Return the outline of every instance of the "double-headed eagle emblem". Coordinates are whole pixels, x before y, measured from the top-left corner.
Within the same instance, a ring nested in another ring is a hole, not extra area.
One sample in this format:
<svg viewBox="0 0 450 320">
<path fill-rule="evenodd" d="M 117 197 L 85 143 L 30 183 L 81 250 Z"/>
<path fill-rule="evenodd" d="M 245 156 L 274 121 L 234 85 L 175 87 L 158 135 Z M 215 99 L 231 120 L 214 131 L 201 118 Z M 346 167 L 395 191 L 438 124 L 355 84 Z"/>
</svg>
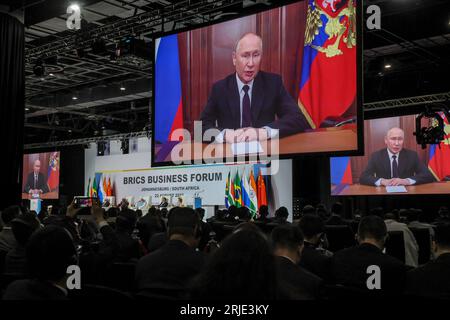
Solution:
<svg viewBox="0 0 450 320">
<path fill-rule="evenodd" d="M 347 46 L 350 49 L 356 46 L 356 8 L 354 4 L 354 0 L 314 0 L 308 6 L 306 27 L 305 34 L 305 46 L 310 46 L 316 50 L 326 55 L 326 57 L 331 58 L 344 53 L 339 48 L 341 38 Z M 325 32 L 329 39 L 335 39 L 334 42 L 325 47 L 312 44 L 319 33 L 325 22 Z"/>
</svg>

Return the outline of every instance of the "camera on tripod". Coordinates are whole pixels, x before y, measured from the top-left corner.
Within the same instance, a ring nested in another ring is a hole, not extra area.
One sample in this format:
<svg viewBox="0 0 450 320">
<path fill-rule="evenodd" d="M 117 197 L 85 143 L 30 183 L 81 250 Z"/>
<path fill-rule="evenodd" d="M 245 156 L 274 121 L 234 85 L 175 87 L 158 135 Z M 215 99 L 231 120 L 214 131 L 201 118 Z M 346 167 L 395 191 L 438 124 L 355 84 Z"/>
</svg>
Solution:
<svg viewBox="0 0 450 320">
<path fill-rule="evenodd" d="M 446 135 L 445 130 L 445 125 L 444 118 L 446 117 L 449 122 L 450 120 L 450 107 L 443 104 L 438 104 L 434 105 L 426 106 L 426 111 L 422 112 L 416 119 L 416 131 L 413 133 L 416 137 L 417 144 L 421 145 L 424 150 L 427 144 L 440 144 L 440 142 L 444 140 Z M 427 127 L 422 127 L 422 119 L 424 118 L 432 120 L 428 122 L 431 124 Z"/>
</svg>

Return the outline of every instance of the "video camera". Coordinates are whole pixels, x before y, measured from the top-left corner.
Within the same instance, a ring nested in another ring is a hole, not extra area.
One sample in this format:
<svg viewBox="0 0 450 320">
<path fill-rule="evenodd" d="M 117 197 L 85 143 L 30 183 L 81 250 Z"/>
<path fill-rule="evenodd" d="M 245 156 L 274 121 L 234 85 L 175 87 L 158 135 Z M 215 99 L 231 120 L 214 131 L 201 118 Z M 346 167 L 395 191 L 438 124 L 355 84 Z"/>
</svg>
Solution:
<svg viewBox="0 0 450 320">
<path fill-rule="evenodd" d="M 440 144 L 441 141 L 444 140 L 446 135 L 445 130 L 445 124 L 444 120 L 443 115 L 450 121 L 450 107 L 444 104 L 436 104 L 434 105 L 426 106 L 426 111 L 422 112 L 416 119 L 416 131 L 413 133 L 416 137 L 417 144 L 421 145 L 424 150 L 427 144 Z M 422 118 L 432 119 L 431 124 L 427 127 L 422 127 Z"/>
</svg>

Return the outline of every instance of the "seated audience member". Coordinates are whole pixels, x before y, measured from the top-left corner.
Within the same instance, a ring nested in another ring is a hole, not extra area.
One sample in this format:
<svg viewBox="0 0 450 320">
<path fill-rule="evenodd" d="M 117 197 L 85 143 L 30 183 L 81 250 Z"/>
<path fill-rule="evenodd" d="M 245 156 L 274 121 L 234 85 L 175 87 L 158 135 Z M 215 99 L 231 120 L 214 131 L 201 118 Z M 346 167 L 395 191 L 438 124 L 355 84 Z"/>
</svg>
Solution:
<svg viewBox="0 0 450 320">
<path fill-rule="evenodd" d="M 395 231 L 402 231 L 404 236 L 405 256 L 405 264 L 412 267 L 418 267 L 419 247 L 413 234 L 406 224 L 398 222 L 399 218 L 399 213 L 387 213 L 385 216 L 385 223 L 387 227 L 388 232 Z"/>
<path fill-rule="evenodd" d="M 160 215 L 162 213 L 153 206 L 149 209 L 147 214 L 138 220 L 137 226 L 139 237 L 144 246 L 148 251 L 148 244 L 152 236 L 157 233 L 166 232 L 166 226 Z"/>
<path fill-rule="evenodd" d="M 132 234 L 136 225 L 137 217 L 136 212 L 132 210 L 128 209 L 120 212 L 116 219 L 116 229 L 115 231 L 119 246 L 119 247 L 115 261 L 118 262 L 128 262 L 131 260 L 137 261 L 143 254 L 138 240 L 132 237 Z"/>
<path fill-rule="evenodd" d="M 337 284 L 368 290 L 367 286 L 367 282 L 369 275 L 367 272 L 368 267 L 374 265 L 378 266 L 380 271 L 380 277 L 381 291 L 390 294 L 398 294 L 402 292 L 404 288 L 404 284 L 406 268 L 402 262 L 382 252 L 387 235 L 387 230 L 386 225 L 380 217 L 374 216 L 367 216 L 361 219 L 358 229 L 357 238 L 359 245 L 351 248 L 344 249 L 335 253 L 333 257 L 332 268 L 332 277 Z"/>
<path fill-rule="evenodd" d="M 323 243 L 325 234 L 323 221 L 315 214 L 307 214 L 300 219 L 299 226 L 304 236 L 304 246 L 302 254 L 302 258 L 299 265 L 309 271 L 318 276 L 326 281 L 329 279 L 329 272 L 332 253 L 324 248 L 323 247 Z"/>
<path fill-rule="evenodd" d="M 21 212 L 19 206 L 11 206 L 2 211 L 1 215 L 1 219 L 3 223 L 3 228 L 0 232 L 0 251 L 6 252 L 6 253 L 16 246 L 16 242 L 11 226 L 11 221 L 17 217 L 18 217 Z M 0 266 L 1 268 L 4 266 Z"/>
<path fill-rule="evenodd" d="M 316 209 L 311 205 L 307 205 L 303 207 L 302 212 L 303 215 L 310 214 L 314 214 L 316 213 Z"/>
<path fill-rule="evenodd" d="M 284 224 L 273 229 L 271 235 L 271 242 L 276 260 L 277 273 L 278 277 L 278 282 L 287 292 L 292 294 L 292 299 L 314 299 L 319 297 L 320 288 L 323 281 L 317 276 L 304 269 L 298 265 L 301 259 L 302 254 L 304 237 L 298 225 L 288 224 Z"/>
<path fill-rule="evenodd" d="M 422 266 L 410 271 L 407 273 L 406 292 L 411 294 L 423 296 L 430 296 L 450 299 L 450 224 L 441 224 L 436 229 L 435 238 L 432 244 L 433 248 L 433 253 L 436 258 Z"/>
<path fill-rule="evenodd" d="M 434 229 L 432 225 L 423 221 L 424 214 L 422 210 L 420 209 L 409 209 L 408 222 L 408 227 L 410 228 L 423 229 L 427 229 L 429 230 L 430 238 L 430 247 L 435 234 L 435 233 Z M 432 256 L 432 249 L 430 252 Z"/>
<path fill-rule="evenodd" d="M 148 243 L 147 246 L 148 253 L 150 253 L 157 250 L 166 244 L 167 240 L 168 242 L 167 232 L 160 232 L 158 233 L 154 233 L 151 238 L 150 238 Z"/>
<path fill-rule="evenodd" d="M 16 244 L 7 254 L 5 259 L 4 272 L 12 274 L 27 274 L 26 263 L 26 250 L 25 250 L 27 243 L 34 231 L 40 228 L 40 223 L 35 214 L 27 212 L 20 215 L 16 218 L 11 221 L 12 231 L 16 240 Z"/>
<path fill-rule="evenodd" d="M 190 299 L 213 300 L 233 299 L 237 301 L 246 300 L 274 300 L 277 296 L 277 283 L 275 261 L 266 238 L 258 228 L 250 223 L 243 223 L 231 234 L 222 242 L 221 246 L 212 253 L 207 264 L 204 269 L 193 282 L 191 288 Z"/>
<path fill-rule="evenodd" d="M 248 208 L 244 206 L 239 208 L 238 209 L 238 217 L 239 222 L 246 222 L 251 220 L 252 216 L 250 212 L 249 208 Z"/>
<path fill-rule="evenodd" d="M 288 223 L 287 221 L 289 214 L 289 213 L 286 207 L 282 206 L 275 211 L 275 216 L 273 220 L 271 221 L 277 224 L 283 224 Z"/>
<path fill-rule="evenodd" d="M 69 232 L 62 227 L 50 225 L 37 231 L 32 235 L 26 248 L 27 268 L 31 279 L 21 280 L 17 280 L 9 285 L 3 297 L 4 300 L 66 300 L 68 295 L 67 286 L 67 281 L 69 274 L 66 273 L 68 266 L 77 264 L 77 254 Z"/>
<path fill-rule="evenodd" d="M 320 203 L 316 207 L 316 214 L 324 221 L 328 220 L 330 216 L 330 215 L 325 205 Z"/>
<path fill-rule="evenodd" d="M 240 223 L 238 222 L 239 218 L 239 211 L 237 207 L 233 205 L 228 208 L 228 214 L 225 218 L 225 221 L 233 223 Z"/>
<path fill-rule="evenodd" d="M 155 251 L 150 253 L 139 260 L 136 269 L 136 286 L 141 296 L 150 296 L 153 294 L 161 294 L 176 298 L 182 297 L 185 291 L 188 281 L 198 274 L 204 265 L 205 257 L 201 252 L 196 251 L 200 237 L 200 225 L 198 215 L 192 208 L 184 207 L 175 207 L 169 211 L 168 222 L 168 233 L 169 239 L 162 247 Z"/>
<path fill-rule="evenodd" d="M 199 243 L 198 247 L 200 251 L 204 251 L 205 248 L 207 244 L 210 239 L 210 233 L 212 230 L 211 226 L 207 223 L 203 221 L 205 213 L 205 209 L 201 208 L 196 208 L 195 210 L 199 218 L 200 224 L 201 237 Z"/>
<path fill-rule="evenodd" d="M 368 215 L 373 215 L 377 216 L 381 218 L 384 218 L 384 209 L 381 207 L 377 207 L 370 209 L 370 210 Z"/>
<path fill-rule="evenodd" d="M 259 217 L 255 220 L 262 222 L 268 222 L 271 220 L 268 218 L 269 214 L 268 206 L 264 205 L 263 205 L 259 207 Z"/>
<path fill-rule="evenodd" d="M 98 229 L 101 235 L 101 239 L 90 243 L 83 247 L 83 251 L 80 255 L 80 267 L 83 271 L 82 282 L 85 283 L 98 284 L 104 282 L 105 271 L 114 261 L 117 256 L 119 249 L 119 243 L 115 232 L 105 219 L 104 212 L 99 203 L 94 203 L 91 208 L 91 214 L 94 219 L 95 228 Z M 71 215 L 75 215 L 79 209 L 74 209 L 73 204 L 68 207 Z"/>
<path fill-rule="evenodd" d="M 121 212 L 122 211 L 128 209 L 130 204 L 129 205 L 129 201 L 125 198 L 122 198 L 121 202 L 118 205 L 118 206 Z"/>
<path fill-rule="evenodd" d="M 435 224 L 444 223 L 450 223 L 450 211 L 447 207 L 443 206 L 439 208 L 438 212 L 438 216 L 435 222 Z"/>
<path fill-rule="evenodd" d="M 328 220 L 326 220 L 325 224 L 328 225 L 348 225 L 349 223 L 345 220 L 344 219 L 344 210 L 343 205 L 339 202 L 337 202 L 332 205 L 331 211 L 331 215 Z"/>
</svg>

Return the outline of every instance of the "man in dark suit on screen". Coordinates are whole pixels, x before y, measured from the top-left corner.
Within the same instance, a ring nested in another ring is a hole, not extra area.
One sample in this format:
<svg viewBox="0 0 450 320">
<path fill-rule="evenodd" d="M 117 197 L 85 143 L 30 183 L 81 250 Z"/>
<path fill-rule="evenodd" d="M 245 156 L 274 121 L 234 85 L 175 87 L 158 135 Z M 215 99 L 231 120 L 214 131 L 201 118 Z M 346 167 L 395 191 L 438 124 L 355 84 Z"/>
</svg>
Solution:
<svg viewBox="0 0 450 320">
<path fill-rule="evenodd" d="M 38 194 L 50 192 L 47 183 L 47 179 L 44 174 L 40 173 L 41 164 L 40 160 L 35 160 L 33 166 L 33 172 L 32 172 L 28 174 L 26 184 L 25 184 L 23 192 L 27 193 Z"/>
<path fill-rule="evenodd" d="M 213 128 L 219 129 L 221 133 L 215 136 L 215 142 L 225 142 L 229 143 L 247 141 L 264 140 L 287 136 L 310 129 L 309 125 L 293 98 L 287 92 L 279 75 L 266 72 L 260 70 L 263 48 L 261 37 L 253 33 L 247 33 L 240 38 L 235 47 L 232 57 L 236 72 L 219 81 L 214 84 L 206 105 L 201 115 L 203 131 Z"/>
<path fill-rule="evenodd" d="M 416 152 L 403 148 L 404 138 L 404 131 L 399 128 L 392 128 L 387 133 L 385 137 L 385 143 L 387 147 L 372 154 L 369 160 L 367 167 L 361 175 L 359 182 L 364 185 L 381 186 L 401 186 L 414 185 L 434 182 L 435 180 L 433 176 L 423 163 L 421 163 Z"/>
</svg>

